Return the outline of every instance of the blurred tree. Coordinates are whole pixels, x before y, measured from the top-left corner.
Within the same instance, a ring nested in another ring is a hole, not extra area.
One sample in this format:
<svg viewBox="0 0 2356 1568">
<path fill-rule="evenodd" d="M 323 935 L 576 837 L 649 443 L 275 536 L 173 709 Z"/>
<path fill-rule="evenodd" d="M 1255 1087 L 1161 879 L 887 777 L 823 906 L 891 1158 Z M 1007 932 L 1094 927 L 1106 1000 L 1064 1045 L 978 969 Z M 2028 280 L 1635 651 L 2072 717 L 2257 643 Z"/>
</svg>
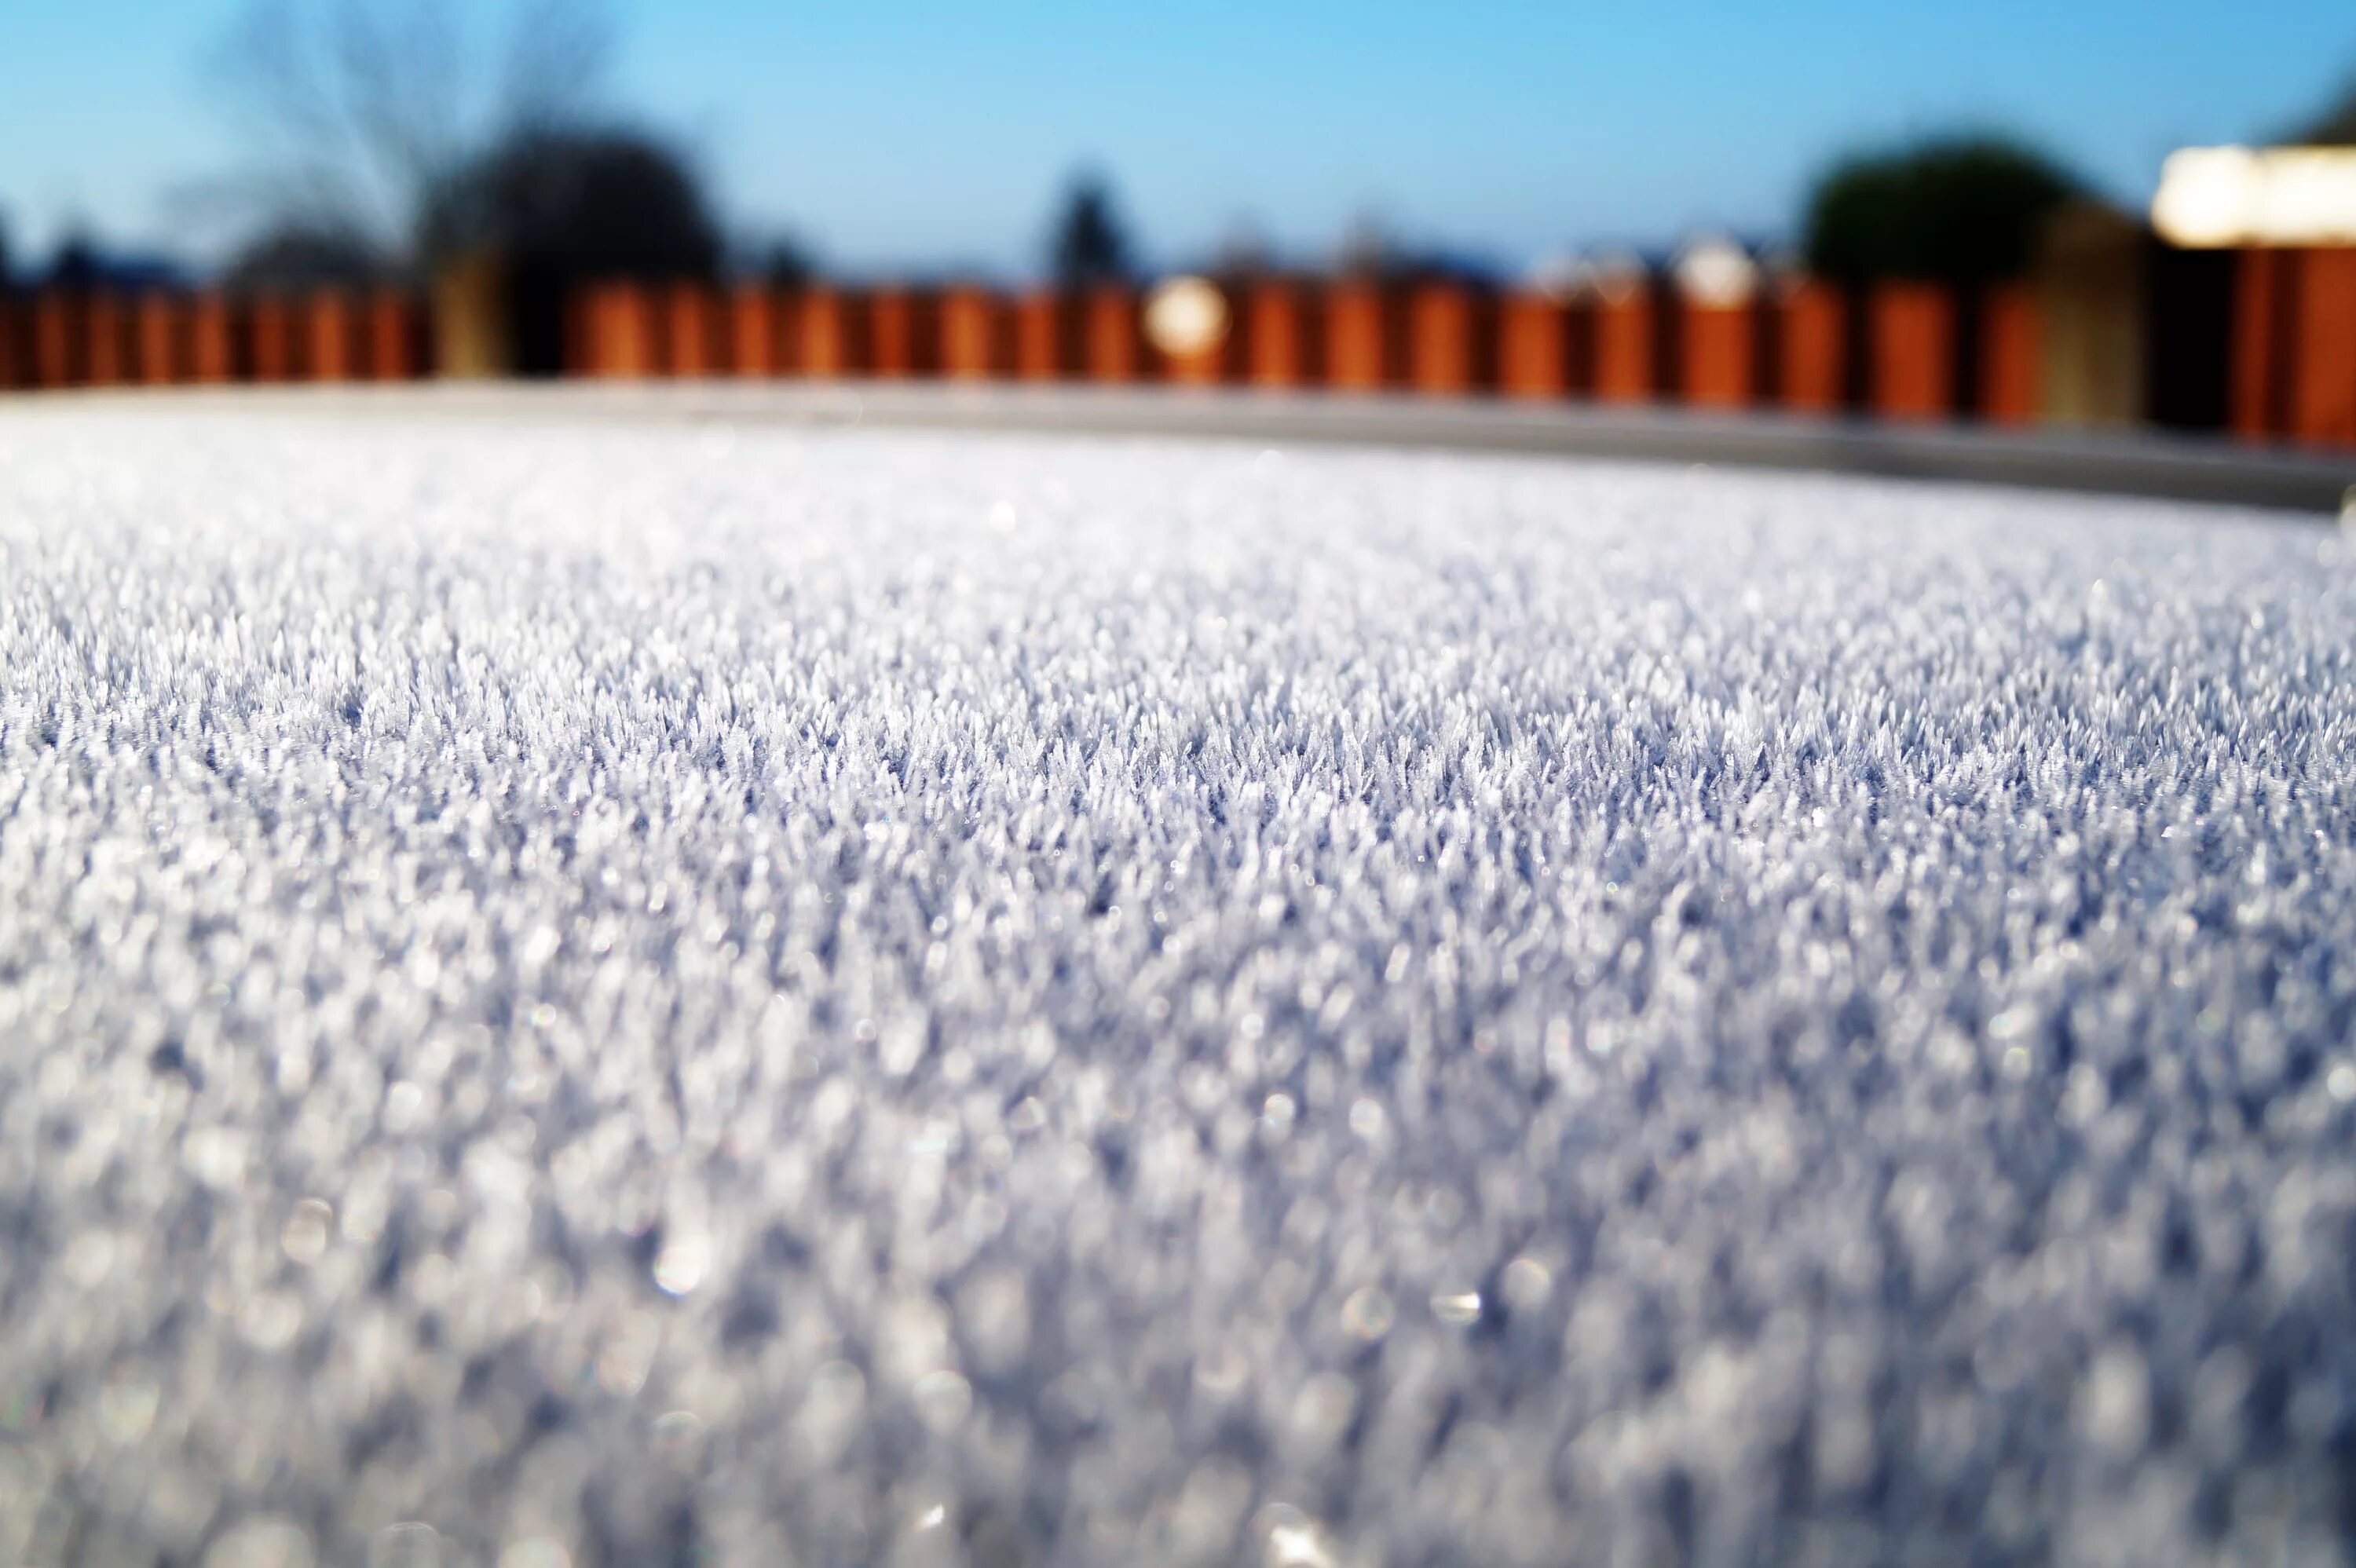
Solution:
<svg viewBox="0 0 2356 1568">
<path fill-rule="evenodd" d="M 777 235 L 758 249 L 750 270 L 753 275 L 766 283 L 784 288 L 800 287 L 818 276 L 819 267 L 809 249 L 794 235 Z"/>
<path fill-rule="evenodd" d="M 59 245 L 47 273 L 46 282 L 50 287 L 88 288 L 96 283 L 102 275 L 102 261 L 96 241 L 85 231 L 77 229 L 70 231 Z"/>
<path fill-rule="evenodd" d="M 550 130 L 520 133 L 455 173 L 430 194 L 420 225 L 420 248 L 428 258 L 496 249 L 515 267 L 563 283 L 596 277 L 708 277 L 716 272 L 723 250 L 719 229 L 694 169 L 681 155 L 653 137 L 631 130 Z"/>
<path fill-rule="evenodd" d="M 185 269 L 170 256 L 159 253 L 116 250 L 102 243 L 80 220 L 72 220 L 45 266 L 26 268 L 21 279 L 26 284 L 83 290 L 102 288 L 124 291 L 176 285 L 185 279 Z M 5 286 L 10 275 L 0 268 L 0 286 Z"/>
<path fill-rule="evenodd" d="M 2343 85 L 2337 101 L 2289 138 L 2293 144 L 2321 146 L 2356 146 L 2356 77 Z"/>
<path fill-rule="evenodd" d="M 723 248 L 720 232 L 692 165 L 665 144 L 640 132 L 609 129 L 552 129 L 519 133 L 452 176 L 432 194 L 419 226 L 419 251 L 429 262 L 480 252 L 497 256 L 510 336 L 509 368 L 529 375 L 556 374 L 565 364 L 564 304 L 579 285 L 597 280 L 709 278 L 717 272 Z"/>
<path fill-rule="evenodd" d="M 434 261 L 433 219 L 446 208 L 446 193 L 499 148 L 525 144 L 588 122 L 610 37 L 599 12 L 577 0 L 519 0 L 495 65 L 483 62 L 487 41 L 460 20 L 462 9 L 444 0 L 252 0 L 215 60 L 217 80 L 253 153 L 252 165 L 223 193 L 265 234 L 259 246 L 295 250 L 303 240 L 348 235 L 392 262 Z M 462 13 L 479 22 L 483 9 L 470 5 Z"/>
<path fill-rule="evenodd" d="M 1808 202 L 1804 246 L 1808 266 L 1822 275 L 1849 283 L 1886 278 L 1922 279 L 1968 286 L 2019 275 L 2030 265 L 2042 227 L 2054 211 L 2081 192 L 2080 183 L 2041 153 L 1999 137 L 1969 137 L 1935 140 L 1840 162 L 1819 179 Z"/>
<path fill-rule="evenodd" d="M 1049 239 L 1049 269 L 1060 285 L 1075 288 L 1126 280 L 1131 270 L 1130 244 L 1106 179 L 1095 172 L 1083 172 L 1073 179 Z"/>
<path fill-rule="evenodd" d="M 12 285 L 14 277 L 12 261 L 9 246 L 7 225 L 5 216 L 0 216 L 0 293 L 5 293 Z"/>
<path fill-rule="evenodd" d="M 241 249 L 225 270 L 225 279 L 234 286 L 296 290 L 325 286 L 359 287 L 380 279 L 386 270 L 383 255 L 364 238 L 349 233 L 287 228 L 270 230 Z"/>
</svg>

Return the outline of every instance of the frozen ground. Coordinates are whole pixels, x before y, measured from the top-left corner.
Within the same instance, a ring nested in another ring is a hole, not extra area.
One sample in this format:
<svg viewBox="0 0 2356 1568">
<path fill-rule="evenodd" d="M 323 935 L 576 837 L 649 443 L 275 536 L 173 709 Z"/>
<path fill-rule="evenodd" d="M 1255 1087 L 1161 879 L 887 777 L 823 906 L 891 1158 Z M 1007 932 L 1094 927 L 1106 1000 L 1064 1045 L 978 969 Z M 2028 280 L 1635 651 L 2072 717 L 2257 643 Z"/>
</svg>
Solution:
<svg viewBox="0 0 2356 1568">
<path fill-rule="evenodd" d="M 2315 525 L 2028 494 L 1537 462 L 1076 441 L 172 413 L 171 406 L 0 413 L 0 1562 L 208 1564 L 1431 1563 L 2335 1562 L 2356 1519 L 2356 564 Z"/>
</svg>

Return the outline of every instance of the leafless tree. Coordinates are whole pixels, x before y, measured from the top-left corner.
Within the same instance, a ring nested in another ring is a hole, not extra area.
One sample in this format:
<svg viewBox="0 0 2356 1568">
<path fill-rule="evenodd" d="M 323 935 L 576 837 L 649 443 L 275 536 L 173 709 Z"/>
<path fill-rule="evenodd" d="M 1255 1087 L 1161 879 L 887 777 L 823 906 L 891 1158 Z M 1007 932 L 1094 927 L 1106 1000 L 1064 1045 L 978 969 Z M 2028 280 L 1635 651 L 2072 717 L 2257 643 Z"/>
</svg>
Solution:
<svg viewBox="0 0 2356 1568">
<path fill-rule="evenodd" d="M 219 190 L 251 229 L 337 239 L 377 253 L 390 268 L 431 263 L 432 216 L 450 187 L 497 147 L 585 123 L 593 112 L 612 36 L 604 13 L 584 0 L 520 0 L 508 11 L 504 39 L 485 36 L 483 6 L 445 0 L 252 0 L 218 49 L 216 84 L 253 154 L 251 166 Z"/>
</svg>

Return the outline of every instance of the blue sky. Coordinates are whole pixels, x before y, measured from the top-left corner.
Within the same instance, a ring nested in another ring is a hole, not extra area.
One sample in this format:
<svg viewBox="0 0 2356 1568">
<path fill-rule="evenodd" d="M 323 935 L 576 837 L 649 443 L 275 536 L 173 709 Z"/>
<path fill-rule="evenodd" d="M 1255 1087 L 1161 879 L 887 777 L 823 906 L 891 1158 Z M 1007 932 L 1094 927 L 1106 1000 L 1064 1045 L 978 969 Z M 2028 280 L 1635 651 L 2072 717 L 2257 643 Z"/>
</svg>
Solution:
<svg viewBox="0 0 2356 1568">
<path fill-rule="evenodd" d="M 1026 265 L 1066 171 L 1090 162 L 1112 173 L 1133 226 L 1154 258 L 1183 261 L 1248 224 L 1290 255 L 1324 256 L 1359 214 L 1404 236 L 1518 262 L 1577 243 L 1669 241 L 1696 228 L 1786 232 L 1811 171 L 1839 151 L 1895 135 L 1961 125 L 2006 125 L 2042 140 L 2118 199 L 2141 203 L 2173 145 L 2262 137 L 2327 97 L 2356 67 L 2356 5 L 2348 0 L 1825 0 L 1755 5 L 1677 0 L 1474 0 L 1141 4 L 810 4 L 794 0 L 611 0 L 619 38 L 611 97 L 683 138 L 709 170 L 727 212 L 745 230 L 791 227 L 844 266 Z M 217 247 L 222 236 L 190 225 L 187 190 L 238 163 L 239 145 L 202 69 L 244 0 L 0 0 L 0 204 L 19 254 L 43 250 L 75 215 L 117 243 Z"/>
</svg>

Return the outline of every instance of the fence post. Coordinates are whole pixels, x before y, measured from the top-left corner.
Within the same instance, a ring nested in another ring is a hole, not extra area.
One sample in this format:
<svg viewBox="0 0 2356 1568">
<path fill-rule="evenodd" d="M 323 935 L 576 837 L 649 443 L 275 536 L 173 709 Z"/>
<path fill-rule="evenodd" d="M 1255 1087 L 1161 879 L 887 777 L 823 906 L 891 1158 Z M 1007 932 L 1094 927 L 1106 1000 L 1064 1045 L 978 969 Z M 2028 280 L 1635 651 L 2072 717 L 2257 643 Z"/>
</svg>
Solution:
<svg viewBox="0 0 2356 1568">
<path fill-rule="evenodd" d="M 1087 293 L 1085 346 L 1087 374 L 1091 380 L 1126 383 L 1138 378 L 1141 357 L 1141 330 L 1136 295 L 1126 284 L 1098 284 Z"/>
<path fill-rule="evenodd" d="M 252 336 L 252 379 L 258 382 L 275 383 L 293 379 L 295 369 L 294 334 L 285 300 L 273 293 L 263 293 L 253 298 L 250 305 L 250 329 Z"/>
<path fill-rule="evenodd" d="M 782 378 L 798 377 L 808 374 L 803 341 L 805 329 L 804 301 L 805 284 L 774 286 L 769 292 L 772 317 L 773 374 Z"/>
<path fill-rule="evenodd" d="M 881 379 L 902 379 L 936 374 L 939 365 L 939 322 L 937 303 L 928 290 L 897 285 L 876 288 L 869 296 L 870 332 L 873 356 L 872 373 Z"/>
<path fill-rule="evenodd" d="M 736 377 L 749 379 L 772 377 L 776 373 L 776 317 L 771 291 L 757 283 L 741 282 L 730 290 L 727 304 L 730 368 Z"/>
<path fill-rule="evenodd" d="M 617 282 L 594 286 L 588 296 L 589 370 L 593 376 L 610 379 L 640 379 L 654 373 L 656 358 L 651 306 L 644 289 L 634 283 Z"/>
<path fill-rule="evenodd" d="M 1755 309 L 1751 304 L 1706 303 L 1681 293 L 1676 302 L 1683 314 L 1678 341 L 1681 350 L 1681 389 L 1684 400 L 1691 406 L 1712 409 L 1744 409 L 1751 403 L 1756 374 L 1755 353 L 1758 331 Z"/>
<path fill-rule="evenodd" d="M 1761 340 L 1771 336 L 1775 314 L 1762 306 L 1762 269 L 1742 246 L 1723 238 L 1705 238 L 1690 242 L 1676 257 L 1669 275 L 1672 289 L 1663 306 L 1673 317 L 1665 336 L 1676 358 L 1675 383 L 1685 402 L 1700 408 L 1738 410 L 1750 407 L 1760 395 L 1773 346 Z"/>
<path fill-rule="evenodd" d="M 1320 379 L 1322 369 L 1312 339 L 1312 324 L 1301 286 L 1289 280 L 1266 277 L 1252 283 L 1247 306 L 1248 319 L 1247 376 L 1252 385 L 1267 388 L 1295 388 Z"/>
<path fill-rule="evenodd" d="M 238 369 L 230 307 L 227 297 L 218 290 L 207 290 L 197 296 L 189 309 L 189 362 L 191 380 L 200 384 L 217 385 L 230 382 L 237 377 Z"/>
<path fill-rule="evenodd" d="M 1074 374 L 1078 357 L 1074 346 L 1072 301 L 1054 289 L 1034 289 L 1021 294 L 1014 305 L 1014 375 L 1024 380 L 1055 380 Z"/>
<path fill-rule="evenodd" d="M 1894 420 L 1936 420 L 1950 415 L 1954 346 L 1954 306 L 1947 292 L 1933 283 L 1885 283 L 1875 287 L 1870 301 L 1871 404 L 1878 416 Z"/>
<path fill-rule="evenodd" d="M 370 378 L 380 381 L 411 379 L 417 375 L 414 324 L 406 298 L 395 290 L 382 289 L 371 294 L 367 310 L 367 364 Z"/>
<path fill-rule="evenodd" d="M 1599 282 L 1593 292 L 1594 388 L 1599 401 L 1619 404 L 1649 402 L 1655 397 L 1658 384 L 1659 306 L 1655 285 L 1648 274 L 1633 273 Z"/>
<path fill-rule="evenodd" d="M 942 368 L 948 378 L 969 380 L 991 379 L 1002 375 L 1008 367 L 1003 302 L 991 291 L 976 285 L 961 285 L 948 292 L 941 304 Z"/>
<path fill-rule="evenodd" d="M 111 293 L 96 292 L 88 298 L 84 315 L 85 358 L 88 383 L 94 387 L 114 386 L 125 379 L 123 350 L 123 319 L 118 301 Z"/>
<path fill-rule="evenodd" d="M 1787 409 L 1814 412 L 1833 412 L 1847 405 L 1847 323 L 1846 300 L 1840 288 L 1815 279 L 1799 279 L 1783 287 L 1776 305 L 1780 317 L 1777 335 L 1780 362 L 1777 382 L 1780 402 Z"/>
<path fill-rule="evenodd" d="M 2283 325 L 2290 319 L 2284 253 L 2274 250 L 2252 247 L 2238 251 L 2232 322 L 2230 426 L 2235 434 L 2247 440 L 2265 440 L 2282 433 L 2286 382 Z"/>
<path fill-rule="evenodd" d="M 1979 381 L 1981 418 L 1995 425 L 2018 426 L 2034 423 L 2041 411 L 2042 323 L 2035 293 L 2026 286 L 2012 284 L 1992 288 L 1982 304 Z"/>
<path fill-rule="evenodd" d="M 307 353 L 307 379 L 316 381 L 342 381 L 351 379 L 353 371 L 351 347 L 352 324 L 348 298 L 342 291 L 331 288 L 316 290 L 306 302 Z"/>
<path fill-rule="evenodd" d="M 1679 341 L 1682 349 L 1681 390 L 1683 400 L 1691 407 L 1736 411 L 1748 406 L 1751 397 L 1755 327 L 1750 307 L 1696 304 L 1680 298 L 1683 314 Z"/>
<path fill-rule="evenodd" d="M 1514 292 L 1501 301 L 1497 315 L 1497 357 L 1499 387 L 1506 396 L 1529 400 L 1560 400 L 1576 390 L 1574 329 L 1576 319 L 1572 307 L 1561 299 L 1540 293 Z"/>
<path fill-rule="evenodd" d="M 905 289 L 885 284 L 871 291 L 868 304 L 873 358 L 871 372 L 877 379 L 901 379 L 912 373 L 914 328 L 912 305 Z"/>
<path fill-rule="evenodd" d="M 659 360 L 662 374 L 674 378 L 699 379 L 712 376 L 719 368 L 714 329 L 714 304 L 710 289 L 699 282 L 684 281 L 672 283 L 664 292 L 664 352 Z"/>
<path fill-rule="evenodd" d="M 34 304 L 34 379 L 37 385 L 48 389 L 59 389 L 80 383 L 84 376 L 79 300 L 67 291 L 53 287 L 37 295 Z"/>
<path fill-rule="evenodd" d="M 1408 380 L 1418 392 L 1434 395 L 1460 395 L 1494 389 L 1497 374 L 1493 352 L 1494 304 L 1487 293 L 1453 281 L 1433 281 L 1417 286 L 1408 302 Z"/>
<path fill-rule="evenodd" d="M 177 304 L 173 296 L 159 289 L 149 289 L 142 293 L 135 304 L 136 378 L 141 384 L 151 387 L 169 385 L 182 379 Z"/>
<path fill-rule="evenodd" d="M 851 362 L 846 319 L 849 310 L 841 294 L 830 285 L 818 284 L 808 289 L 801 299 L 801 367 L 804 375 L 831 379 L 846 374 Z"/>
<path fill-rule="evenodd" d="M 2291 368 L 2288 430 L 2294 440 L 2314 443 L 2356 446 L 2356 246 L 2296 251 L 2287 258 L 2297 271 L 2296 328 L 2289 340 L 2297 347 Z"/>
<path fill-rule="evenodd" d="M 1406 357 L 1402 317 L 1394 291 L 1377 281 L 1347 278 L 1331 284 L 1326 293 L 1326 382 L 1333 390 L 1381 390 L 1403 380 Z"/>
<path fill-rule="evenodd" d="M 859 294 L 819 284 L 801 296 L 801 368 L 814 377 L 847 377 L 870 368 L 870 315 Z"/>
</svg>

